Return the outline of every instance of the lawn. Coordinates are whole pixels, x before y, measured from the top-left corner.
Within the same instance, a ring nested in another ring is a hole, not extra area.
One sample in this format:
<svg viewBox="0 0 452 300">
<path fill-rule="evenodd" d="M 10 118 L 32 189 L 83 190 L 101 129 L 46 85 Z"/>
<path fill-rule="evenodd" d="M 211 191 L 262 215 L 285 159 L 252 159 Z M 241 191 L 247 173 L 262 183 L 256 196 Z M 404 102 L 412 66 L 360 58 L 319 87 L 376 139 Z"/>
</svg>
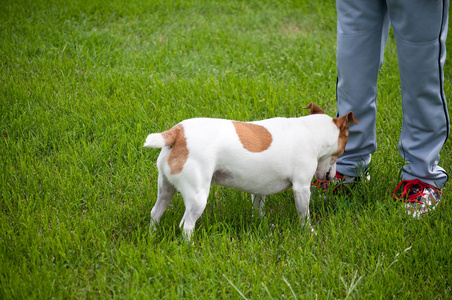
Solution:
<svg viewBox="0 0 452 300">
<path fill-rule="evenodd" d="M 334 1 L 218 1 L 186 0 L 168 1 L 4 0 L 0 13 L 0 299 L 136 298 L 153 299 L 209 299 L 216 298 L 251 299 L 356 298 L 447 299 L 452 294 L 452 212 L 450 183 L 445 187 L 443 205 L 434 212 L 418 220 L 405 215 L 403 204 L 391 198 L 404 162 L 396 149 L 401 125 L 401 101 L 395 41 L 391 33 L 378 83 L 378 148 L 370 165 L 371 180 L 346 193 L 332 195 L 312 194 L 310 209 L 316 236 L 301 229 L 290 190 L 268 197 L 264 219 L 253 217 L 250 195 L 222 187 L 212 187 L 206 210 L 197 223 L 192 243 L 185 242 L 178 226 L 184 210 L 182 197 L 176 196 L 155 232 L 149 233 L 150 212 L 157 195 L 157 169 L 155 163 L 159 150 L 141 147 L 148 133 L 164 131 L 184 119 L 195 117 L 216 117 L 247 121 L 276 117 L 293 117 L 307 115 L 302 107 L 313 101 L 333 117 L 336 113 L 335 88 L 336 15 Z M 443 147 L 440 165 L 452 172 L 452 148 L 450 140 Z M 448 55 L 445 70 L 445 95 L 452 96 L 452 57 Z"/>
</svg>

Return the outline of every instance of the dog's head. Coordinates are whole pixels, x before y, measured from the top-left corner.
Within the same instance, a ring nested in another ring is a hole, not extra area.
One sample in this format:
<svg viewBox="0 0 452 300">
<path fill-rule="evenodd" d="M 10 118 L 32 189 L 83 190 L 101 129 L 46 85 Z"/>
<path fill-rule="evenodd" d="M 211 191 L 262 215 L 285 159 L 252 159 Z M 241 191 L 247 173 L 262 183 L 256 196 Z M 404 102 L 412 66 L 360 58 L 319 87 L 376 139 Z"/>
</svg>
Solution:
<svg viewBox="0 0 452 300">
<path fill-rule="evenodd" d="M 318 180 L 331 180 L 335 177 L 336 171 L 336 165 L 338 157 L 344 153 L 346 144 L 347 144 L 349 133 L 349 128 L 352 123 L 359 124 L 358 120 L 354 117 L 353 112 L 349 112 L 344 116 L 332 119 L 332 127 L 335 134 L 332 139 L 337 139 L 337 144 L 335 140 L 331 141 L 333 146 L 327 148 L 331 148 L 322 155 L 319 158 L 315 175 Z M 324 114 L 324 111 L 311 102 L 306 108 L 311 110 L 309 115 L 318 114 Z M 326 132 L 325 135 L 329 135 Z"/>
</svg>

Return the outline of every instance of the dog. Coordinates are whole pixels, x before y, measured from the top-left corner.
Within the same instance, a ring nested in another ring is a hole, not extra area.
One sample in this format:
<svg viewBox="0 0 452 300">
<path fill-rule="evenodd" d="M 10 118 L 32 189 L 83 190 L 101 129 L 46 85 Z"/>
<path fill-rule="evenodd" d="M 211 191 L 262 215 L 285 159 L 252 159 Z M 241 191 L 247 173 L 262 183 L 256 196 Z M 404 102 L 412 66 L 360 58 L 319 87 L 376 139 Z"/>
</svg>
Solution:
<svg viewBox="0 0 452 300">
<path fill-rule="evenodd" d="M 349 132 L 349 127 L 352 123 L 359 124 L 352 112 L 337 118 L 330 118 L 324 111 L 311 102 L 305 109 L 310 109 L 310 115 L 297 118 L 274 118 L 251 122 L 243 122 L 223 119 L 203 118 L 196 118 L 184 120 L 167 131 L 160 133 L 153 133 L 147 136 L 144 147 L 153 148 L 162 148 L 157 160 L 158 176 L 158 198 L 151 212 L 151 221 L 150 228 L 155 230 L 156 225 L 178 190 L 184 199 L 185 211 L 180 225 L 186 238 L 190 240 L 196 222 L 205 209 L 211 185 L 216 184 L 251 193 L 254 207 L 262 217 L 265 197 L 292 187 L 297 211 L 303 226 L 309 224 L 309 207 L 311 182 L 314 175 L 319 180 L 331 180 L 335 176 L 337 159 L 345 150 Z"/>
</svg>

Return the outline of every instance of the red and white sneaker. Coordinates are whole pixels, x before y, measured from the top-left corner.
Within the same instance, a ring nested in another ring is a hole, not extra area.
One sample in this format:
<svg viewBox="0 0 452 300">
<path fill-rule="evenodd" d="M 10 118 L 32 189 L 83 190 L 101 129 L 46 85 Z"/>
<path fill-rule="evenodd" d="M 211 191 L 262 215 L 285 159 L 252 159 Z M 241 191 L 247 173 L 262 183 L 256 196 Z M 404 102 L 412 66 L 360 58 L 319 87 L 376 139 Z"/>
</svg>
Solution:
<svg viewBox="0 0 452 300">
<path fill-rule="evenodd" d="M 397 200 L 403 200 L 405 203 L 406 210 L 408 214 L 416 218 L 426 214 L 428 212 L 435 209 L 439 204 L 441 200 L 442 194 L 441 190 L 423 182 L 417 179 L 412 180 L 405 180 L 401 181 L 394 191 L 393 197 Z M 403 187 L 401 196 L 396 195 L 398 190 Z"/>
</svg>

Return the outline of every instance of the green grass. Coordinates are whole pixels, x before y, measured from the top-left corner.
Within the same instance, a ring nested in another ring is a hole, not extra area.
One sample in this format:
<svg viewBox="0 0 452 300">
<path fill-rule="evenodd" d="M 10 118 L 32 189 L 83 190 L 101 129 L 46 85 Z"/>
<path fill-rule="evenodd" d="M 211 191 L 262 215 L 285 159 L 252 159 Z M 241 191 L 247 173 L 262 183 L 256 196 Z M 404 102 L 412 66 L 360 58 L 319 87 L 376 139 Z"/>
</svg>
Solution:
<svg viewBox="0 0 452 300">
<path fill-rule="evenodd" d="M 194 117 L 219 117 L 247 121 L 278 116 L 291 117 L 307 114 L 301 107 L 314 101 L 331 115 L 335 115 L 335 41 L 336 19 L 334 1 L 171 1 L 170 5 L 163 1 L 18 1 L 2 1 L 0 13 L 0 87 L 1 107 L 0 142 L 0 299 L 51 298 L 206 298 L 275 298 L 401 298 L 444 299 L 450 297 L 452 286 L 452 220 L 450 184 L 444 190 L 444 206 L 418 221 L 405 215 L 402 204 L 393 200 L 392 196 L 403 162 L 396 149 L 401 124 L 400 91 L 394 38 L 390 37 L 379 81 L 378 150 L 373 156 L 370 184 L 361 184 L 351 195 L 325 200 L 315 193 L 311 202 L 311 215 L 318 235 L 309 235 L 301 229 L 290 190 L 268 198 L 267 216 L 260 220 L 253 217 L 249 194 L 213 186 L 206 210 L 197 224 L 192 245 L 183 241 L 178 225 L 184 209 L 180 194 L 175 198 L 155 234 L 149 234 L 150 211 L 156 199 L 157 190 L 155 162 L 159 151 L 141 148 L 147 134 L 165 130 L 183 119 Z M 451 172 L 452 150 L 450 139 L 442 150 L 441 165 Z M 445 73 L 446 95 L 452 95 L 452 57 L 448 57 Z"/>
</svg>

